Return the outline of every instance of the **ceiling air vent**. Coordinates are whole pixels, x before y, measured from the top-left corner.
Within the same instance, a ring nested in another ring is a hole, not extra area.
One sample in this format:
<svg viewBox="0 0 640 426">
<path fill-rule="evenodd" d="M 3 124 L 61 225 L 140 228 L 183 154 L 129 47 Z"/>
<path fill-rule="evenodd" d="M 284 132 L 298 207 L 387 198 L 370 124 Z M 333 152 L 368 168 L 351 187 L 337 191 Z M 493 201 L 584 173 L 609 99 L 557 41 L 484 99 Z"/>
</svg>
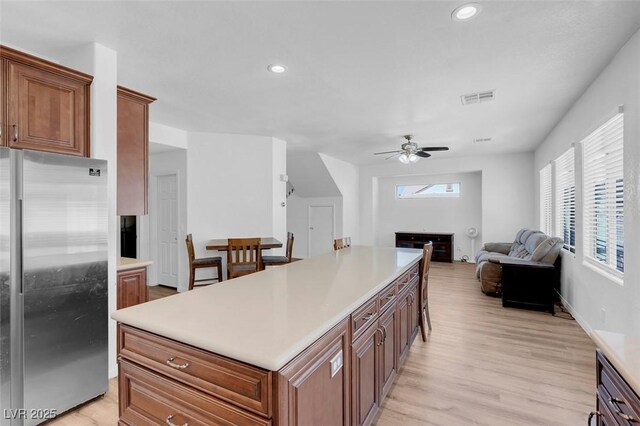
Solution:
<svg viewBox="0 0 640 426">
<path fill-rule="evenodd" d="M 463 105 L 473 104 L 483 102 L 490 101 L 495 98 L 495 90 L 491 90 L 487 91 L 479 92 L 475 93 L 467 94 L 461 96 L 461 100 Z"/>
<path fill-rule="evenodd" d="M 482 143 L 489 142 L 493 139 L 491 138 L 477 138 L 472 141 L 475 143 Z"/>
</svg>

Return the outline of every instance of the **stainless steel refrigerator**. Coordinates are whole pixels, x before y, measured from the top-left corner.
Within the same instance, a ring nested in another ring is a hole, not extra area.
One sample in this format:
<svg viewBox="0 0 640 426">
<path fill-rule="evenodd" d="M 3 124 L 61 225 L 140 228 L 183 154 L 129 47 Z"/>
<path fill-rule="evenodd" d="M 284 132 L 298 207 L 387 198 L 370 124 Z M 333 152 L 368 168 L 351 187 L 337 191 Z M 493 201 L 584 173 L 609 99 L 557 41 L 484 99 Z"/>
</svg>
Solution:
<svg viewBox="0 0 640 426">
<path fill-rule="evenodd" d="M 0 425 L 34 425 L 106 392 L 108 380 L 107 193 L 107 169 L 105 161 L 62 155 L 0 148 L 0 408 Z"/>
</svg>

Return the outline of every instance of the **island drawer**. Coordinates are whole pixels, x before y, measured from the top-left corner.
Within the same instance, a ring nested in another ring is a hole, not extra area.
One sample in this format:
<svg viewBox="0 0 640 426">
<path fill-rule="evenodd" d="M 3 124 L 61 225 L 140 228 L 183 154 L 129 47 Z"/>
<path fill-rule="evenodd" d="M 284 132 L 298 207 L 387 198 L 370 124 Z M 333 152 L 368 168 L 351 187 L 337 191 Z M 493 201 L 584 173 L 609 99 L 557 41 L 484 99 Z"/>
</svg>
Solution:
<svg viewBox="0 0 640 426">
<path fill-rule="evenodd" d="M 604 401 L 607 406 L 623 424 L 634 423 L 640 423 L 640 399 L 610 363 L 601 351 L 597 349 L 597 367 L 598 391 L 603 397 Z"/>
<path fill-rule="evenodd" d="M 418 264 L 414 266 L 409 270 L 409 280 L 413 280 L 414 278 L 418 276 L 419 272 L 419 266 Z"/>
<path fill-rule="evenodd" d="M 397 286 L 393 283 L 388 286 L 378 295 L 379 311 L 384 312 L 386 308 L 392 305 L 395 300 L 397 293 Z"/>
<path fill-rule="evenodd" d="M 155 425 L 159 424 L 200 426 L 213 425 L 229 425 L 264 426 L 271 425 L 271 421 L 243 411 L 235 406 L 216 399 L 166 378 L 122 359 L 119 365 L 119 384 L 120 424 L 137 425 Z"/>
<path fill-rule="evenodd" d="M 378 315 L 378 301 L 377 296 L 373 298 L 355 311 L 351 316 L 351 328 L 352 340 L 355 340 L 367 327 L 369 325 L 377 321 Z"/>
<path fill-rule="evenodd" d="M 409 273 L 405 273 L 402 277 L 397 280 L 396 279 L 397 290 L 397 294 L 399 294 L 406 288 L 407 288 L 411 280 L 410 278 L 410 274 Z"/>
<path fill-rule="evenodd" d="M 234 403 L 251 411 L 271 417 L 272 373 L 268 371 L 232 360 L 165 338 L 120 323 L 119 327 L 118 344 L 120 357 L 131 361 L 223 400 Z"/>
</svg>

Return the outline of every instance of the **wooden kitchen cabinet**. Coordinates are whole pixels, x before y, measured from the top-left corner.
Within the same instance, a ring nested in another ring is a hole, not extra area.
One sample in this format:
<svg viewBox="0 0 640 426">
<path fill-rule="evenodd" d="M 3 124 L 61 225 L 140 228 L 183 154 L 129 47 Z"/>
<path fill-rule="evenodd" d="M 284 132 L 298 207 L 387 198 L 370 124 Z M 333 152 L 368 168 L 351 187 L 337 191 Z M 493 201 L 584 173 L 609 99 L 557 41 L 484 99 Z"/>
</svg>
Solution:
<svg viewBox="0 0 640 426">
<path fill-rule="evenodd" d="M 307 425 L 350 425 L 349 392 L 350 388 L 349 331 L 348 322 L 345 320 L 329 332 L 280 371 L 278 377 L 280 384 L 278 394 L 287 401 L 287 409 L 277 413 L 278 424 Z"/>
<path fill-rule="evenodd" d="M 2 71 L 2 105 L 0 109 L 2 125 L 2 145 L 18 149 L 25 149 L 89 157 L 90 153 L 90 88 L 92 77 L 85 74 L 0 45 L 0 55 Z"/>
<path fill-rule="evenodd" d="M 415 278 L 399 296 L 398 305 L 398 346 L 397 350 L 400 364 L 402 363 L 408 354 L 408 351 L 418 331 L 419 321 L 418 282 Z"/>
<path fill-rule="evenodd" d="M 352 404 L 353 416 L 352 425 L 367 425 L 371 423 L 380 406 L 379 386 L 380 378 L 380 363 L 379 361 L 380 353 L 377 347 L 380 340 L 379 336 L 381 332 L 377 322 L 368 327 L 355 341 L 352 346 Z"/>
<path fill-rule="evenodd" d="M 149 105 L 156 99 L 149 96 L 119 86 L 117 93 L 117 214 L 121 216 L 133 216 L 144 215 L 148 213 L 148 145 Z"/>
<path fill-rule="evenodd" d="M 398 361 L 397 341 L 398 315 L 394 305 L 380 316 L 379 324 L 382 331 L 382 339 L 378 348 L 379 354 L 380 376 L 380 383 L 379 387 L 380 397 L 380 402 L 384 399 L 388 393 L 397 375 Z"/>
<path fill-rule="evenodd" d="M 148 296 L 146 274 L 146 268 L 138 268 L 118 272 L 117 277 L 117 309 L 120 309 L 136 305 L 148 301 Z"/>
</svg>

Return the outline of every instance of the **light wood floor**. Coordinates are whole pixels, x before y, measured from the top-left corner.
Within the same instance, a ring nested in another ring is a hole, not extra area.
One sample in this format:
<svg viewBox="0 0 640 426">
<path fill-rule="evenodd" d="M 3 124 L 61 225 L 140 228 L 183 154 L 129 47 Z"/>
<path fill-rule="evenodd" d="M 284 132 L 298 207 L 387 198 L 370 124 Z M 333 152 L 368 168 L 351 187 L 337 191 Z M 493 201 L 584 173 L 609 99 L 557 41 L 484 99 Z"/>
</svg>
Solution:
<svg viewBox="0 0 640 426">
<path fill-rule="evenodd" d="M 595 408 L 595 346 L 575 321 L 565 319 L 567 314 L 555 316 L 545 313 L 502 307 L 500 299 L 487 297 L 482 294 L 473 275 L 474 265 L 432 263 L 430 274 L 430 307 L 433 329 L 426 344 L 418 337 L 380 413 L 377 425 L 536 425 L 585 425 L 588 413 Z"/>
<path fill-rule="evenodd" d="M 404 365 L 377 418 L 377 426 L 396 425 L 470 425 L 549 426 L 585 425 L 587 413 L 595 406 L 595 346 L 574 320 L 564 319 L 566 315 L 551 316 L 550 314 L 502 307 L 499 299 L 487 297 L 482 294 L 473 275 L 473 265 L 432 263 L 430 283 L 430 306 L 433 329 L 426 344 L 418 336 Z M 106 396 L 48 423 L 52 425 L 113 425 L 117 423 L 117 384 L 114 378 Z M 150 286 L 149 299 L 165 297 L 173 293 L 170 289 Z"/>
</svg>

